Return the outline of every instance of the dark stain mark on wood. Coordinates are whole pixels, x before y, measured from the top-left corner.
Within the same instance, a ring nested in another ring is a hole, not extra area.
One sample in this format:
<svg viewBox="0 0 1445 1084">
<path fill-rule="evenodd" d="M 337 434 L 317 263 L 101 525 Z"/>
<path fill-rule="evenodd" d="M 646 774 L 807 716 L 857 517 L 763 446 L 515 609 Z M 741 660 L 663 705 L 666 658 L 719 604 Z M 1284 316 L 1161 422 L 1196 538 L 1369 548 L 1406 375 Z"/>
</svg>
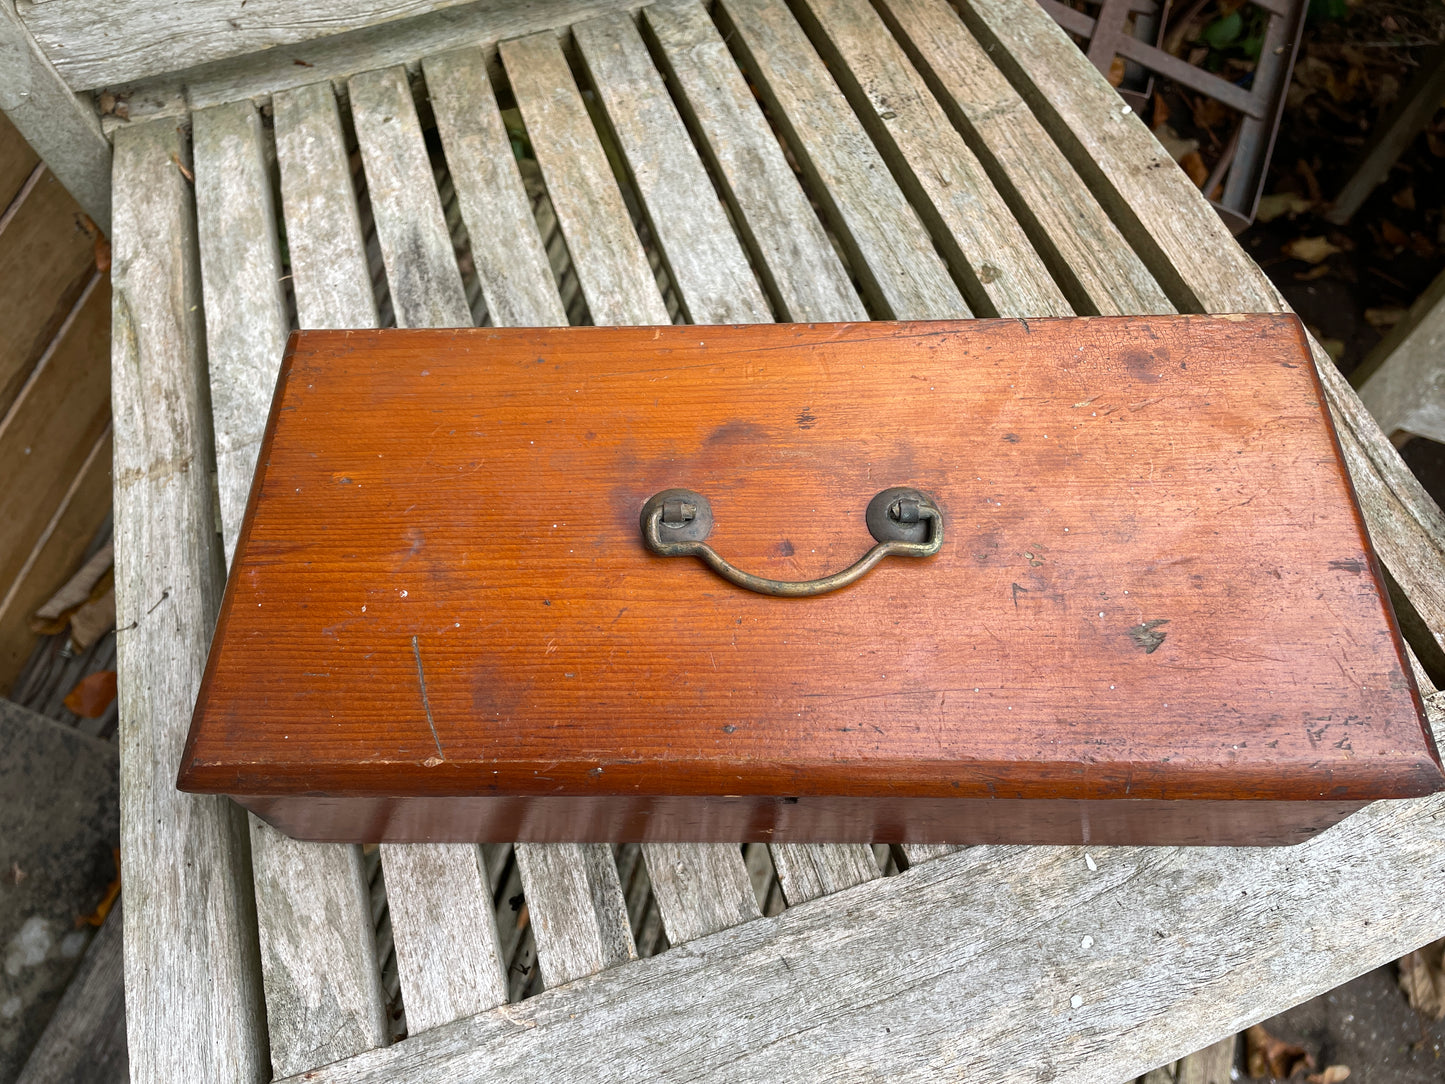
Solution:
<svg viewBox="0 0 1445 1084">
<path fill-rule="evenodd" d="M 422 702 L 427 721 L 432 734 L 437 752 L 437 758 L 429 758 L 426 762 L 429 766 L 441 762 L 445 759 L 430 707 L 423 665 L 420 653 L 418 637 L 413 635 L 411 640 L 419 682 Z"/>
<path fill-rule="evenodd" d="M 790 540 L 784 539 L 776 547 L 776 551 L 779 556 L 788 557 L 794 555 L 795 549 Z"/>
<path fill-rule="evenodd" d="M 1011 584 L 1013 602 L 1016 610 L 1018 607 L 1018 600 L 1020 593 L 1028 593 L 1029 589 L 1022 586 L 1016 583 Z"/>
<path fill-rule="evenodd" d="M 805 407 L 796 417 L 797 424 L 800 429 L 810 429 L 815 426 L 817 419 L 809 407 Z"/>
<path fill-rule="evenodd" d="M 1169 619 L 1154 619 L 1128 629 L 1130 636 L 1134 643 L 1148 654 L 1153 654 L 1166 639 L 1167 633 L 1157 631 L 1158 627 L 1169 623 Z"/>
<path fill-rule="evenodd" d="M 1363 560 L 1357 559 L 1348 559 L 1344 560 L 1331 560 L 1328 567 L 1333 570 L 1344 571 L 1357 574 L 1365 572 L 1368 566 Z"/>
<path fill-rule="evenodd" d="M 1014 433 L 1005 433 L 1002 439 L 1007 442 L 1012 443 L 1018 443 L 1020 439 L 1019 435 Z"/>
</svg>

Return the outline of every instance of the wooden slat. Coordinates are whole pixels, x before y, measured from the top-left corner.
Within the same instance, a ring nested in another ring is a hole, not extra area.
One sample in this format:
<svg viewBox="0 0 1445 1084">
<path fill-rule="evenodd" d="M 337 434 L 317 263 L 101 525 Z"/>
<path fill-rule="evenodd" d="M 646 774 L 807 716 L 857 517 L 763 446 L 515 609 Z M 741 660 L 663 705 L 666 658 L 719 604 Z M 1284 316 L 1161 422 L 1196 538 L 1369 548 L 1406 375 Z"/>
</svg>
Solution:
<svg viewBox="0 0 1445 1084">
<path fill-rule="evenodd" d="M 0 109 L 90 217 L 108 234 L 111 230 L 111 146 L 103 134 L 93 104 L 76 96 L 17 14 L 13 3 L 0 3 L 0 86 Z"/>
<path fill-rule="evenodd" d="M 252 102 L 239 102 L 197 111 L 193 116 L 193 151 L 208 364 L 224 549 L 228 564 L 234 551 L 289 329 L 281 280 L 282 270 L 259 114 Z"/>
<path fill-rule="evenodd" d="M 769 847 L 774 865 L 789 907 L 880 877 L 881 873 L 870 848 L 865 845 L 833 844 L 810 845 L 774 844 Z"/>
<path fill-rule="evenodd" d="M 726 28 L 804 172 L 850 258 L 852 269 L 881 316 L 896 319 L 957 318 L 971 314 L 932 240 L 823 63 L 786 7 L 768 0 L 723 0 L 718 9 L 728 20 Z"/>
<path fill-rule="evenodd" d="M 417 1040 L 319 1070 L 308 1084 L 367 1084 L 395 1079 L 405 1066 L 423 1065 L 437 1084 L 479 1079 L 620 1080 L 625 1078 L 917 1080 L 921 1079 L 1122 1081 L 1289 1007 L 1445 933 L 1437 901 L 1445 887 L 1445 794 L 1373 805 L 1302 845 L 1288 848 L 1099 848 L 1091 871 L 1078 848 L 976 847 L 851 890 L 846 923 L 831 906 L 807 906 L 718 933 L 687 952 L 671 952 L 431 1033 Z M 1437 696 L 1431 709 L 1437 735 L 1445 739 L 1445 705 Z"/>
<path fill-rule="evenodd" d="M 394 940 L 409 1031 L 412 1035 L 507 1002 L 507 986 L 486 874 L 479 846 L 458 844 L 409 844 L 383 846 L 382 854 Z"/>
<path fill-rule="evenodd" d="M 8 415 L 0 420 L 0 541 L 0 599 L 16 586 L 22 569 L 110 418 L 108 347 L 110 335 L 110 288 L 104 277 L 94 274 Z"/>
<path fill-rule="evenodd" d="M 377 325 L 376 297 L 372 289 L 358 213 L 335 96 L 329 83 L 319 83 L 273 95 L 274 130 L 293 286 L 300 328 L 363 328 Z"/>
<path fill-rule="evenodd" d="M 1002 67 L 1181 310 L 1219 312 L 1284 311 L 1290 307 L 1257 265 L 1246 255 L 1193 184 L 1173 166 L 1169 156 L 1053 21 L 1035 7 L 1012 0 L 960 0 L 958 8 L 969 28 Z M 1438 639 L 1445 633 L 1445 515 L 1420 485 L 1321 348 L 1312 341 L 1313 353 L 1360 504 L 1377 553 Z"/>
<path fill-rule="evenodd" d="M 1180 1062 L 1176 1084 L 1228 1084 L 1232 1081 L 1237 1042 L 1234 1034 L 1208 1047 L 1189 1055 Z"/>
<path fill-rule="evenodd" d="M 653 843 L 642 845 L 654 896 L 661 912 L 668 939 L 674 946 L 761 916 L 739 845 L 732 844 L 686 844 Z"/>
<path fill-rule="evenodd" d="M 113 456 L 110 425 L 89 449 L 85 459 L 8 592 L 0 600 L 0 694 L 10 695 L 12 685 L 26 664 L 38 639 L 29 626 L 30 617 L 76 568 L 111 509 Z"/>
<path fill-rule="evenodd" d="M 890 160 L 917 210 L 924 216 L 976 312 L 1012 316 L 1070 316 L 1074 312 L 987 174 L 926 84 L 867 0 L 810 0 L 796 9 L 878 148 Z"/>
<path fill-rule="evenodd" d="M 387 279 L 398 327 L 466 327 L 473 323 L 431 170 L 406 74 L 401 67 L 359 74 L 349 82 L 352 115 L 366 173 L 367 186 L 387 274 Z"/>
<path fill-rule="evenodd" d="M 610 167 L 555 34 L 546 32 L 500 45 L 503 62 L 570 253 L 593 322 L 598 325 L 663 324 L 671 322 L 643 248 L 628 213 Z"/>
<path fill-rule="evenodd" d="M 1445 273 L 1440 274 L 1417 299 L 1406 316 L 1351 375 L 1351 382 L 1358 388 L 1361 400 L 1386 433 L 1402 430 L 1445 442 Z"/>
<path fill-rule="evenodd" d="M 566 317 L 507 133 L 501 119 L 480 49 L 469 49 L 426 59 L 423 64 L 432 104 L 471 241 L 472 254 L 493 324 L 531 326 L 566 325 Z M 636 956 L 615 863 L 608 846 L 517 844 L 515 851 L 544 984 L 556 986 Z"/>
<path fill-rule="evenodd" d="M 528 911 L 536 943 L 543 984 L 550 988 L 637 957 L 616 866 L 609 844 L 517 845 L 517 850 Z"/>
<path fill-rule="evenodd" d="M 122 805 L 122 866 L 126 870 L 125 949 L 129 1056 L 133 1079 L 158 1082 L 263 1081 L 270 1077 L 244 815 L 224 798 L 184 794 L 174 789 L 175 776 L 220 599 L 224 565 L 213 521 L 210 420 L 205 411 L 203 327 L 191 190 L 175 162 L 189 157 L 174 122 L 131 127 L 116 134 L 112 394 L 115 418 L 115 564 Z"/>
<path fill-rule="evenodd" d="M 473 48 L 426 59 L 423 64 L 434 112 L 463 217 L 471 238 L 472 255 L 492 323 L 501 326 L 564 326 L 567 322 L 505 126 L 502 122 L 481 49 Z"/>
<path fill-rule="evenodd" d="M 488 879 L 479 848 L 471 845 L 416 844 L 381 848 L 394 939 L 408 1024 L 412 1034 L 507 1001 L 505 967 L 499 947 Z M 350 80 L 351 106 L 392 300 L 400 326 L 471 326 L 471 316 L 404 70 L 398 68 L 366 73 Z"/>
<path fill-rule="evenodd" d="M 950 844 L 905 844 L 901 847 L 910 867 L 951 854 L 960 849 L 958 846 Z"/>
<path fill-rule="evenodd" d="M 270 183 L 259 115 L 249 101 L 197 111 L 193 117 L 193 150 L 212 411 L 216 441 L 223 541 L 228 555 L 234 551 L 288 328 Z M 272 1067 L 279 1074 L 296 1072 L 385 1043 L 384 1004 L 359 848 L 294 842 L 252 816 L 250 832 Z M 316 225 L 295 219 L 295 236 L 305 252 Z"/>
<path fill-rule="evenodd" d="M 884 0 L 880 9 L 959 127 L 970 137 L 994 181 L 1079 312 L 1105 314 L 1173 312 L 1172 304 L 1033 114 L 948 5 L 924 0 Z"/>
<path fill-rule="evenodd" d="M 0 326 L 6 330 L 0 337 L 0 417 L 4 416 L 94 272 L 92 243 L 76 220 L 77 204 L 49 171 L 42 173 L 0 223 Z"/>
<path fill-rule="evenodd" d="M 772 313 L 719 198 L 630 14 L 623 12 L 574 25 L 573 36 L 621 150 L 689 322 L 698 324 L 771 322 Z"/>
<path fill-rule="evenodd" d="M 729 201 L 738 228 L 757 261 L 757 267 L 781 319 L 796 321 L 861 320 L 868 318 L 842 264 L 802 190 L 751 91 L 711 19 L 696 0 L 658 4 L 644 9 L 645 24 L 657 43 L 664 69 L 690 126 L 701 135 L 700 144 Z"/>
</svg>

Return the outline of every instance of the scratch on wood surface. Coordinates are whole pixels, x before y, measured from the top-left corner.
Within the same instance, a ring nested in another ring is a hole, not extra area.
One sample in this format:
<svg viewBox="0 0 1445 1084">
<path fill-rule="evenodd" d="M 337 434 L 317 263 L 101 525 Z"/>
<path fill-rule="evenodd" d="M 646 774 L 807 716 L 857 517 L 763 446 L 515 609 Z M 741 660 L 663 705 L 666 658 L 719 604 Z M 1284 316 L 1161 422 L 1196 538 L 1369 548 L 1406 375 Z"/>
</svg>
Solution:
<svg viewBox="0 0 1445 1084">
<path fill-rule="evenodd" d="M 437 751 L 437 758 L 428 758 L 425 764 L 429 767 L 441 762 L 445 759 L 429 704 L 425 675 L 419 648 L 418 636 L 412 635 L 412 646 L 416 664 L 420 688 L 422 703 Z"/>
</svg>

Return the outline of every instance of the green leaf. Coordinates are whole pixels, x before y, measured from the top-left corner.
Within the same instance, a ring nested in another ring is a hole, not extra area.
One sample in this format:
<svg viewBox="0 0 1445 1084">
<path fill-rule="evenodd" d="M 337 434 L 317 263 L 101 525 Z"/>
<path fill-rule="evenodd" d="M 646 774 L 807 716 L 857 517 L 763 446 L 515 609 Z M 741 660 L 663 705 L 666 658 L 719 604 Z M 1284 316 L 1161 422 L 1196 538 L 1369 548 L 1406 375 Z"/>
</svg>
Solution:
<svg viewBox="0 0 1445 1084">
<path fill-rule="evenodd" d="M 1215 49 L 1224 49 L 1238 40 L 1243 28 L 1243 19 L 1239 12 L 1235 11 L 1212 22 L 1205 27 L 1201 35 L 1203 41 Z"/>
</svg>

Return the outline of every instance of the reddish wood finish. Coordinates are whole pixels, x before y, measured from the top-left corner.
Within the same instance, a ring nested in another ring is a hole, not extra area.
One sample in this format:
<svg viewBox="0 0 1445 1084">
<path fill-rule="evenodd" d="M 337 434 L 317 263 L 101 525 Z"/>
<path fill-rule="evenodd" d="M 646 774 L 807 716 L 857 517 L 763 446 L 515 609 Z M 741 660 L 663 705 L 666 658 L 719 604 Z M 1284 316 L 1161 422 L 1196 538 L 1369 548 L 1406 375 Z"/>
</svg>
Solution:
<svg viewBox="0 0 1445 1084">
<path fill-rule="evenodd" d="M 674 798 L 657 812 L 693 838 L 826 838 L 827 816 L 781 817 L 777 798 L 837 799 L 838 838 L 909 838 L 908 803 L 947 837 L 1040 842 L 1079 837 L 1087 810 L 1120 798 L 1107 838 L 1140 842 L 1247 842 L 1276 842 L 1303 824 L 1323 826 L 1361 802 L 1437 790 L 1442 775 L 1296 319 L 1262 316 L 788 326 L 313 332 L 293 335 L 182 769 L 182 789 L 234 794 L 293 834 L 331 839 L 640 837 L 637 799 Z M 770 599 L 729 586 L 693 558 L 658 558 L 642 548 L 637 511 L 654 491 L 684 485 L 709 497 L 717 522 L 709 542 L 742 568 L 776 578 L 806 578 L 843 568 L 870 546 L 862 511 L 875 491 L 903 483 L 931 493 L 947 517 L 944 550 L 931 560 L 890 558 L 852 588 L 816 599 Z M 940 801 L 962 799 L 1059 803 L 1057 814 L 942 815 Z M 703 808 L 723 796 L 755 796 L 746 818 Z M 524 807 L 475 798 L 597 799 Z M 1273 802 L 1318 804 L 1314 814 L 1269 809 Z M 1241 800 L 1237 814 L 1187 803 Z"/>
</svg>

